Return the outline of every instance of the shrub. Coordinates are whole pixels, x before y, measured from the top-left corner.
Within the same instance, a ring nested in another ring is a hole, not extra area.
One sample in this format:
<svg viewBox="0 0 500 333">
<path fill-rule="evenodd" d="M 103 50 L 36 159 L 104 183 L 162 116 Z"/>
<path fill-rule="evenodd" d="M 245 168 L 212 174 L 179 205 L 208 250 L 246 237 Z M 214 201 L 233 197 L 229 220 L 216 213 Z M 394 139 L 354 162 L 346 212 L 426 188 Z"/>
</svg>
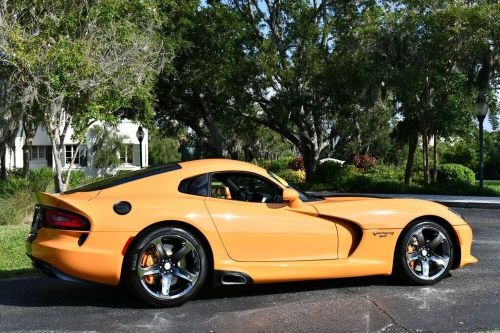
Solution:
<svg viewBox="0 0 500 333">
<path fill-rule="evenodd" d="M 0 197 L 0 225 L 7 225 L 29 223 L 32 217 L 35 203 L 35 198 L 31 189 L 27 186 L 27 182 L 25 182 L 25 186 L 16 190 L 8 195 Z"/>
<path fill-rule="evenodd" d="M 123 143 L 125 136 L 119 134 L 116 129 L 98 125 L 96 125 L 89 129 L 89 136 L 90 138 L 89 143 L 92 148 L 93 152 L 92 162 L 94 167 L 98 170 L 106 173 L 108 170 L 112 170 L 120 165 L 121 161 L 117 152 L 125 153 L 125 149 L 134 149 L 129 146 L 127 146 Z M 69 186 L 73 187 L 71 181 Z"/>
<path fill-rule="evenodd" d="M 441 151 L 441 160 L 443 164 L 459 164 L 471 168 L 475 167 L 478 163 L 477 158 L 478 155 L 476 149 L 475 151 L 476 146 L 468 144 L 465 139 L 461 139 L 456 142 L 450 144 L 446 144 L 442 146 Z"/>
<path fill-rule="evenodd" d="M 269 171 L 274 172 L 272 173 L 277 173 L 288 169 L 288 164 L 290 163 L 291 159 L 292 158 L 281 158 L 271 162 L 269 165 Z"/>
<path fill-rule="evenodd" d="M 453 164 L 443 164 L 439 166 L 438 173 L 438 182 L 457 183 L 474 184 L 475 180 L 475 176 L 474 171 L 465 166 L 458 164 Z"/>
<path fill-rule="evenodd" d="M 276 174 L 280 177 L 284 179 L 289 183 L 295 184 L 300 183 L 304 183 L 305 181 L 305 171 L 301 170 L 292 170 L 287 169 L 277 172 Z"/>
<path fill-rule="evenodd" d="M 404 172 L 402 168 L 390 165 L 377 164 L 368 170 L 367 173 L 369 175 L 375 179 L 384 180 L 403 180 L 404 176 Z"/>
<path fill-rule="evenodd" d="M 28 174 L 28 180 L 30 188 L 33 192 L 45 192 L 49 186 L 53 184 L 54 180 L 54 173 L 52 169 L 46 168 L 41 168 L 39 169 L 30 170 Z"/>
<path fill-rule="evenodd" d="M 304 161 L 302 156 L 297 156 L 290 160 L 288 164 L 288 168 L 292 170 L 304 170 Z"/>
<path fill-rule="evenodd" d="M 261 167 L 265 169 L 269 170 L 270 166 L 270 163 L 271 165 L 272 161 L 266 159 L 262 159 L 260 158 L 256 160 L 256 164 Z"/>
<path fill-rule="evenodd" d="M 84 170 L 74 170 L 72 171 L 71 171 L 69 187 L 67 188 L 69 189 L 81 186 L 86 184 L 92 181 L 92 178 L 88 178 Z"/>
<path fill-rule="evenodd" d="M 315 181 L 323 183 L 331 183 L 335 181 L 340 175 L 343 167 L 342 164 L 338 163 L 334 161 L 325 161 L 317 166 L 314 173 L 314 177 Z"/>
<path fill-rule="evenodd" d="M 24 178 L 24 169 L 22 168 L 14 168 L 10 170 L 8 170 L 8 176 L 11 178 Z"/>
<path fill-rule="evenodd" d="M 363 174 L 357 174 L 347 178 L 343 181 L 339 189 L 340 190 L 346 192 L 370 192 L 372 186 L 372 182 L 371 178 L 367 175 Z"/>
<path fill-rule="evenodd" d="M 131 170 L 119 170 L 114 174 L 117 176 L 125 175 L 133 171 Z"/>
<path fill-rule="evenodd" d="M 374 157 L 367 155 L 369 154 L 366 154 L 362 155 L 355 155 L 353 158 L 353 165 L 360 170 L 364 172 L 368 171 L 370 168 L 374 167 L 377 163 L 377 159 Z"/>
<path fill-rule="evenodd" d="M 149 156 L 149 165 L 153 166 L 176 162 L 181 160 L 180 145 L 178 140 L 171 138 L 167 137 L 154 128 L 149 131 L 149 142 L 148 146 Z"/>
<path fill-rule="evenodd" d="M 29 183 L 26 179 L 18 178 L 10 178 L 6 181 L 0 181 L 0 197 L 6 197 L 12 195 L 18 191 L 29 187 Z"/>
</svg>

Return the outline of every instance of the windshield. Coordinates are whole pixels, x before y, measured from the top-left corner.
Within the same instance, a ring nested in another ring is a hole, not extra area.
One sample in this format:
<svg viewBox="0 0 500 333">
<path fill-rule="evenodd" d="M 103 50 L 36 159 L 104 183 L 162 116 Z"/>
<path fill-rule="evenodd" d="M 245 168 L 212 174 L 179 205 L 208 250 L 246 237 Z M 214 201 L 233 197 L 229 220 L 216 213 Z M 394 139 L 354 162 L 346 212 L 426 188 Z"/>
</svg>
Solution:
<svg viewBox="0 0 500 333">
<path fill-rule="evenodd" d="M 299 193 L 299 197 L 301 201 L 305 202 L 309 202 L 316 201 L 324 200 L 324 197 L 316 195 L 311 195 L 303 191 L 302 191 L 291 185 L 285 180 L 277 175 L 268 170 L 267 169 L 268 174 L 274 179 L 276 180 L 282 185 L 288 188 L 291 188 L 295 190 Z"/>
</svg>

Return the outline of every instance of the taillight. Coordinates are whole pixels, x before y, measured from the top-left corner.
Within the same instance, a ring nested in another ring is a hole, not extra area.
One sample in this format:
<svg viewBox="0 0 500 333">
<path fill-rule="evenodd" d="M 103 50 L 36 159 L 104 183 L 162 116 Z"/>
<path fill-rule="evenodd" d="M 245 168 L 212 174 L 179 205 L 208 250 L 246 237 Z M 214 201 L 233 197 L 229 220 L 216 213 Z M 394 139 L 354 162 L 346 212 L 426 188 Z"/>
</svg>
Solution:
<svg viewBox="0 0 500 333">
<path fill-rule="evenodd" d="M 87 219 L 77 214 L 75 214 L 64 211 L 49 209 L 45 209 L 44 215 L 43 226 L 45 227 L 58 229 L 79 230 L 90 230 L 90 225 Z"/>
</svg>

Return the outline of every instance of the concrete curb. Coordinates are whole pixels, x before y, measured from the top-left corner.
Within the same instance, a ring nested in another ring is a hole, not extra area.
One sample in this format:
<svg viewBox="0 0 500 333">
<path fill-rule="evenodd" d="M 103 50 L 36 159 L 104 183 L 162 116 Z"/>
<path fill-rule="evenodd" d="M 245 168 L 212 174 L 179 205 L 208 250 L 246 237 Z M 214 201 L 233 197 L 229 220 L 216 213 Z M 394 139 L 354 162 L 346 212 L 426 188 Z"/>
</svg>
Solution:
<svg viewBox="0 0 500 333">
<path fill-rule="evenodd" d="M 458 196 L 436 195 L 406 194 L 389 194 L 367 193 L 345 193 L 330 191 L 319 191 L 321 192 L 308 191 L 308 193 L 315 195 L 319 195 L 327 197 L 332 196 L 338 196 L 342 197 L 349 196 L 370 197 L 381 198 L 409 198 L 427 200 L 433 201 L 450 207 L 471 208 L 496 209 L 500 209 L 500 197 L 467 196 Z"/>
</svg>

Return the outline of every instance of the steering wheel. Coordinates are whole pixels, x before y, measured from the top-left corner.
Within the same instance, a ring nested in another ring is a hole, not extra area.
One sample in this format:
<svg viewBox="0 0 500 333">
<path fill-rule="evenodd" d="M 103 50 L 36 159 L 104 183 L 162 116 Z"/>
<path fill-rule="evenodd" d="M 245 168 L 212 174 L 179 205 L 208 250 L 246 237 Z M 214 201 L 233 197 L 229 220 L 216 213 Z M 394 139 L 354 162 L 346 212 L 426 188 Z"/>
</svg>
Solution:
<svg viewBox="0 0 500 333">
<path fill-rule="evenodd" d="M 241 187 L 243 188 L 238 189 L 236 193 L 236 197 L 241 201 L 249 201 L 250 197 L 250 192 L 245 187 Z"/>
</svg>

